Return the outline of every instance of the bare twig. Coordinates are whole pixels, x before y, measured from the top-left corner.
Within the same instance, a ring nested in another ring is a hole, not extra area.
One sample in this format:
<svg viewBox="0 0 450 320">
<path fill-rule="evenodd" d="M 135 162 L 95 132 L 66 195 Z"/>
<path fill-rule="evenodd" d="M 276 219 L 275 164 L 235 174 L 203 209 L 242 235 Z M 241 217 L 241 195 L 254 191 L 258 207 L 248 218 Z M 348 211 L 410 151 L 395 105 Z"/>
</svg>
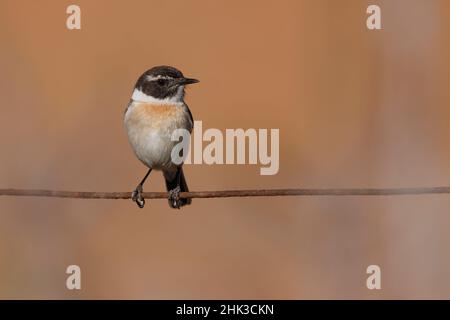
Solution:
<svg viewBox="0 0 450 320">
<path fill-rule="evenodd" d="M 263 197 L 286 196 L 379 196 L 402 195 L 448 194 L 450 194 L 450 187 L 429 187 L 407 188 L 382 188 L 378 189 L 372 188 L 336 189 L 271 189 L 249 190 L 234 190 L 182 192 L 180 196 L 186 198 L 217 198 L 240 197 Z M 23 196 L 46 197 L 68 198 L 89 199 L 131 199 L 131 192 L 96 192 L 74 191 L 39 190 L 15 189 L 0 189 L 0 196 Z M 168 194 L 165 192 L 146 192 L 142 195 L 147 199 L 167 199 Z"/>
</svg>

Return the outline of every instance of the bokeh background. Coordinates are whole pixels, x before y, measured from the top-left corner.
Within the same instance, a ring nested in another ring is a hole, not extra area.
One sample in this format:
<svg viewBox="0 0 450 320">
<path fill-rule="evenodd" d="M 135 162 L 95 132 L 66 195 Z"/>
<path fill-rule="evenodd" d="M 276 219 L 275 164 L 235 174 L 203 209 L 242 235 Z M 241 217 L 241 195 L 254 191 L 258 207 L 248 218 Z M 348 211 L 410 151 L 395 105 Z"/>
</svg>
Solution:
<svg viewBox="0 0 450 320">
<path fill-rule="evenodd" d="M 202 81 L 188 91 L 187 99 L 196 120 L 202 120 L 204 128 L 280 128 L 280 172 L 274 176 L 259 176 L 259 165 L 188 165 L 185 171 L 191 190 L 213 190 L 246 188 L 439 186 L 450 184 L 450 58 L 450 3 L 446 0 L 424 0 L 368 1 L 358 0 L 208 1 L 204 0 L 144 1 L 30 1 L 0 0 L 0 145 L 0 188 L 38 188 L 95 191 L 131 191 L 146 172 L 144 166 L 134 157 L 123 129 L 122 117 L 137 76 L 154 65 L 169 64 Z M 130 201 L 0 197 L 0 298 L 127 299 L 195 299 L 236 298 L 309 299 L 450 298 L 450 196 L 443 195 L 391 197 L 323 197 L 196 199 L 191 206 L 175 212 L 162 200 L 148 201 L 143 211 Z M 383 31 L 366 30 L 366 9 L 369 4 L 381 5 Z M 67 265 L 78 264 L 82 271 L 82 291 L 68 291 L 65 286 Z M 82 30 L 69 31 L 66 27 L 66 7 L 72 3 L 82 7 Z M 366 289 L 366 268 L 375 263 L 382 269 L 382 291 Z M 146 191 L 162 191 L 165 187 L 161 173 L 154 173 L 146 185 Z"/>
</svg>

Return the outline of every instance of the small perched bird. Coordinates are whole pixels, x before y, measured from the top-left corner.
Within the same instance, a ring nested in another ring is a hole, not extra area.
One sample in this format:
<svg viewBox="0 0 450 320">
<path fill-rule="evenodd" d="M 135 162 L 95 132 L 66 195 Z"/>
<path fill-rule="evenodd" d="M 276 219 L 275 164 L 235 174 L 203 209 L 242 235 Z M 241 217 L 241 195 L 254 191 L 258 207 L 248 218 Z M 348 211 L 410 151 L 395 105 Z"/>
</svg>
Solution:
<svg viewBox="0 0 450 320">
<path fill-rule="evenodd" d="M 145 176 L 132 193 L 132 199 L 142 209 L 146 203 L 143 194 L 143 185 L 153 169 L 162 171 L 164 176 L 167 190 L 169 194 L 168 200 L 171 208 L 178 208 L 191 203 L 191 199 L 185 198 L 180 198 L 180 192 L 189 192 L 182 168 L 182 164 L 174 164 L 171 157 L 172 149 L 178 142 L 171 139 L 172 133 L 177 129 L 185 129 L 191 132 L 193 127 L 193 117 L 188 107 L 184 101 L 185 91 L 185 86 L 199 82 L 198 80 L 184 77 L 181 71 L 169 66 L 156 66 L 143 73 L 137 81 L 130 101 L 124 116 L 124 122 L 129 141 L 138 159 L 146 165 L 149 169 Z"/>
</svg>

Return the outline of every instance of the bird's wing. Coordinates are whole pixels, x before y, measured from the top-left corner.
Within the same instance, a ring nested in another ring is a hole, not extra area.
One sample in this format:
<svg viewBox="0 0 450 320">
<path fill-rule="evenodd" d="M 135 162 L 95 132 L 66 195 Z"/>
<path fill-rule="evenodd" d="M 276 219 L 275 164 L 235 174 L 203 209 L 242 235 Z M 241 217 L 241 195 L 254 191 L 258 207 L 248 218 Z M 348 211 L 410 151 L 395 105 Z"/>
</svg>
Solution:
<svg viewBox="0 0 450 320">
<path fill-rule="evenodd" d="M 130 100 L 126 107 L 124 111 L 124 113 L 125 115 L 128 110 L 133 101 L 131 98 Z"/>
<path fill-rule="evenodd" d="M 191 123 L 192 123 L 191 127 L 189 131 L 192 132 L 192 129 L 194 125 L 194 122 L 192 114 L 187 104 L 186 103 L 184 104 L 187 110 L 188 114 L 190 118 Z"/>
</svg>

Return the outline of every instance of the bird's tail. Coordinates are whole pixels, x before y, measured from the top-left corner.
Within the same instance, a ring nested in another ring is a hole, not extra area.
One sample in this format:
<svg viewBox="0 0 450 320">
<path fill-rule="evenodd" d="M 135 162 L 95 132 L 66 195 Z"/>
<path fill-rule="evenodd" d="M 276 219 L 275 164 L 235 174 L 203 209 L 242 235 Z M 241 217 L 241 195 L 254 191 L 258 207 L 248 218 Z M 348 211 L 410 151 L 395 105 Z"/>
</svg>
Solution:
<svg viewBox="0 0 450 320">
<path fill-rule="evenodd" d="M 179 170 L 178 174 L 180 175 L 180 192 L 189 192 L 189 190 L 183 171 L 181 166 L 177 169 Z M 171 191 L 177 187 L 177 182 L 176 175 L 171 179 L 169 179 L 169 177 L 165 175 L 165 180 L 167 191 Z M 192 200 L 191 198 L 180 198 L 181 206 L 183 206 L 191 204 Z M 173 207 L 173 203 L 169 200 L 169 204 L 172 208 Z"/>
</svg>

